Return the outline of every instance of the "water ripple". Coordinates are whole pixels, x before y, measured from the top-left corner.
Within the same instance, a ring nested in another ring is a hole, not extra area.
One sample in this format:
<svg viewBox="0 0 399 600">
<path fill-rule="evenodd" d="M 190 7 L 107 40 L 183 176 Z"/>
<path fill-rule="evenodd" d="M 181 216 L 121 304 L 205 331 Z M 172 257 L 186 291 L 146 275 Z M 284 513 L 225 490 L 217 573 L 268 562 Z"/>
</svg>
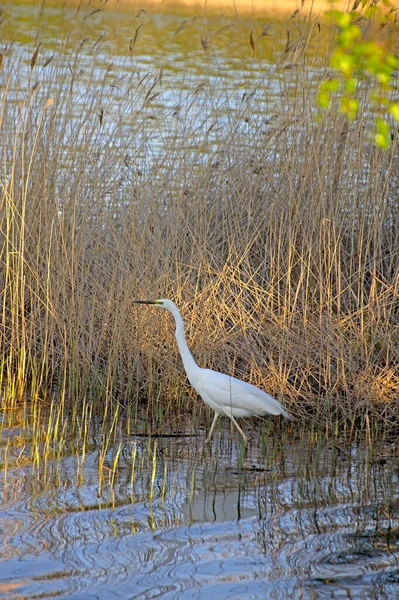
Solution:
<svg viewBox="0 0 399 600">
<path fill-rule="evenodd" d="M 398 476 L 394 459 L 368 469 L 367 476 L 359 476 L 364 455 L 360 447 L 344 462 L 333 460 L 327 444 L 323 450 L 317 474 L 311 476 L 302 470 L 305 447 L 292 442 L 279 450 L 285 457 L 271 468 L 263 464 L 255 448 L 250 449 L 243 465 L 231 441 L 215 455 L 189 448 L 183 439 L 170 444 L 169 439 L 152 446 L 146 440 L 136 441 L 140 465 L 134 468 L 129 453 L 121 457 L 114 481 L 103 479 L 97 450 L 87 453 L 84 465 L 75 455 L 48 462 L 42 473 L 35 472 L 31 466 L 11 463 L 0 483 L 1 498 L 0 509 L 0 581 L 13 586 L 22 597 L 103 598 L 252 598 L 362 598 L 367 597 L 392 598 L 399 581 L 399 555 Z M 111 449 L 107 473 L 113 461 Z M 158 458 L 154 472 L 154 451 Z"/>
</svg>

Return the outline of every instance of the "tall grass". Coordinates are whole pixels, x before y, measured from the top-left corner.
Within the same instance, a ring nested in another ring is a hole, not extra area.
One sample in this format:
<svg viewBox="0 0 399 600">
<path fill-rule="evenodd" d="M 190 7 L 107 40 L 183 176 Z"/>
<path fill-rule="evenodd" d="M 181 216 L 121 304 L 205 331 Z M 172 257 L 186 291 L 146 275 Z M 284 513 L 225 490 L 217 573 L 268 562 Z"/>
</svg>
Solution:
<svg viewBox="0 0 399 600">
<path fill-rule="evenodd" d="M 326 73 L 309 71 L 308 36 L 315 34 L 313 22 L 293 54 L 287 50 L 259 77 L 230 92 L 222 87 L 219 98 L 211 93 L 212 77 L 205 72 L 201 85 L 176 94 L 178 106 L 172 110 L 166 100 L 172 85 L 161 72 L 139 73 L 126 62 L 123 67 L 97 68 L 103 58 L 103 43 L 61 44 L 49 63 L 44 51 L 33 49 L 29 56 L 11 47 L 4 53 L 0 107 L 1 163 L 0 220 L 1 336 L 0 365 L 2 409 L 9 415 L 20 406 L 36 415 L 42 404 L 58 404 L 57 429 L 64 431 L 67 420 L 78 431 L 77 414 L 99 414 L 105 423 L 117 413 L 129 415 L 131 432 L 151 423 L 175 427 L 183 415 L 208 415 L 188 385 L 173 338 L 173 325 L 168 315 L 132 305 L 134 298 L 170 297 L 181 307 L 190 348 L 200 365 L 222 370 L 255 383 L 281 399 L 294 416 L 315 421 L 329 430 L 366 425 L 371 417 L 390 424 L 398 412 L 399 209 L 398 150 L 396 137 L 387 153 L 376 148 L 367 137 L 369 116 L 366 96 L 357 121 L 349 124 L 334 106 L 316 121 L 315 80 Z M 208 56 L 209 74 L 218 61 Z M 267 89 L 278 89 L 277 96 L 267 96 Z"/>
</svg>

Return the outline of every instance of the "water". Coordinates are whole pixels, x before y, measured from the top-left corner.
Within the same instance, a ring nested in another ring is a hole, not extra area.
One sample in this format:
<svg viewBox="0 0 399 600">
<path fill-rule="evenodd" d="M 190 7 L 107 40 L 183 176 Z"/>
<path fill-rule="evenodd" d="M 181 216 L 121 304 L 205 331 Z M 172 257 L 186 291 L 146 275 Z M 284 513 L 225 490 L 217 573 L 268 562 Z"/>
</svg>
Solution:
<svg viewBox="0 0 399 600">
<path fill-rule="evenodd" d="M 370 446 L 364 443 L 350 445 L 323 440 L 311 443 L 306 435 L 300 440 L 270 438 L 263 449 L 259 443 L 255 424 L 251 424 L 249 451 L 243 455 L 237 437 L 226 429 L 218 433 L 210 451 L 203 446 L 205 435 L 163 438 L 132 437 L 109 448 L 102 464 L 99 449 L 93 446 L 84 459 L 74 454 L 32 463 L 28 444 L 17 430 L 2 430 L 0 527 L 2 543 L 0 551 L 0 597 L 121 598 L 350 598 L 395 598 L 399 591 L 399 497 L 397 456 L 393 444 Z"/>
<path fill-rule="evenodd" d="M 85 146 L 89 131 L 98 129 L 97 144 L 99 152 L 117 144 L 140 174 L 146 173 L 158 158 L 161 169 L 171 169 L 176 149 L 185 151 L 185 161 L 191 152 L 193 163 L 200 164 L 214 154 L 228 131 L 248 144 L 266 132 L 281 107 L 281 96 L 296 86 L 296 73 L 290 62 L 292 56 L 284 51 L 288 25 L 292 41 L 300 37 L 300 28 L 295 20 L 267 22 L 267 35 L 262 35 L 266 20 L 237 19 L 220 11 L 213 15 L 200 11 L 183 14 L 143 11 L 136 9 L 94 11 L 96 6 L 83 4 L 79 11 L 74 7 L 60 8 L 44 3 L 43 8 L 29 3 L 6 3 L 2 5 L 1 33 L 3 44 L 2 82 L 8 86 L 8 100 L 19 108 L 14 120 L 19 119 L 22 104 L 40 113 L 50 97 L 54 102 L 51 109 L 61 111 L 55 122 L 67 150 L 66 162 L 73 149 Z M 256 32 L 256 53 L 250 45 L 250 32 Z M 320 39 L 314 46 L 316 57 Z M 233 116 L 235 132 L 230 127 Z M 312 65 L 307 72 L 311 79 Z"/>
</svg>

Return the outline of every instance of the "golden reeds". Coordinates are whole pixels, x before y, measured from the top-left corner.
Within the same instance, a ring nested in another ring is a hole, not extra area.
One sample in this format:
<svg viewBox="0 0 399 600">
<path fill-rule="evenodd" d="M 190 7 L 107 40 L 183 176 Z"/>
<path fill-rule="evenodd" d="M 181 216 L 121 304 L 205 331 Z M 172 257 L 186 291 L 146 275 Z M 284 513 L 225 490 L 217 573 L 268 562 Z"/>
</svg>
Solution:
<svg viewBox="0 0 399 600">
<path fill-rule="evenodd" d="M 280 63 L 243 89 L 226 92 L 222 101 L 209 93 L 210 80 L 187 90 L 174 114 L 162 104 L 164 73 L 140 75 L 127 71 L 123 80 L 115 67 L 105 75 L 90 63 L 81 48 L 62 47 L 49 63 L 39 42 L 29 64 L 37 77 L 43 60 L 41 86 L 18 89 L 19 58 L 4 55 L 2 67 L 8 78 L 1 97 L 0 271 L 2 294 L 0 369 L 3 409 L 10 410 L 19 403 L 61 402 L 63 412 L 51 412 L 51 427 L 66 436 L 64 422 L 68 418 L 87 445 L 88 425 L 79 421 L 101 414 L 105 453 L 116 426 L 115 415 L 126 410 L 133 420 L 130 430 L 176 424 L 177 417 L 194 412 L 193 395 L 182 369 L 167 315 L 133 307 L 133 298 L 171 297 L 182 308 L 189 343 L 199 364 L 235 374 L 277 395 L 295 416 L 316 421 L 329 432 L 365 423 L 372 415 L 387 422 L 397 416 L 399 380 L 398 358 L 399 256 L 398 152 L 396 138 L 386 154 L 373 146 L 367 138 L 368 109 L 366 99 L 357 122 L 349 123 L 332 107 L 322 120 L 314 120 L 315 90 L 303 52 L 293 68 Z M 223 111 L 239 90 L 242 100 L 234 110 Z M 280 90 L 277 98 L 265 96 L 271 84 Z M 160 134 L 168 143 L 153 148 Z M 91 49 L 95 58 L 101 50 L 101 42 Z M 137 28 L 131 49 L 140 41 Z M 201 419 L 203 405 L 194 408 Z M 50 436 L 43 443 L 54 444 Z"/>
</svg>

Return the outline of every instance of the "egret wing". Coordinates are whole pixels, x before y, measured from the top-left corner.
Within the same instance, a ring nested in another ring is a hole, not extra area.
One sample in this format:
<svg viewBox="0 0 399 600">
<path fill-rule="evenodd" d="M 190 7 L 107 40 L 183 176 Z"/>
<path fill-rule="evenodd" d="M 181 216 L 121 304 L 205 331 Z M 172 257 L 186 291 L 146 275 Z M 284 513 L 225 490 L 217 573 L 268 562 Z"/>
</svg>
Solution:
<svg viewBox="0 0 399 600">
<path fill-rule="evenodd" d="M 276 415 L 281 414 L 288 416 L 281 404 L 271 396 L 262 390 L 248 383 L 225 374 L 208 369 L 203 369 L 197 389 L 204 401 L 216 411 L 231 416 L 243 417 L 254 415 L 263 415 L 267 413 Z"/>
</svg>

